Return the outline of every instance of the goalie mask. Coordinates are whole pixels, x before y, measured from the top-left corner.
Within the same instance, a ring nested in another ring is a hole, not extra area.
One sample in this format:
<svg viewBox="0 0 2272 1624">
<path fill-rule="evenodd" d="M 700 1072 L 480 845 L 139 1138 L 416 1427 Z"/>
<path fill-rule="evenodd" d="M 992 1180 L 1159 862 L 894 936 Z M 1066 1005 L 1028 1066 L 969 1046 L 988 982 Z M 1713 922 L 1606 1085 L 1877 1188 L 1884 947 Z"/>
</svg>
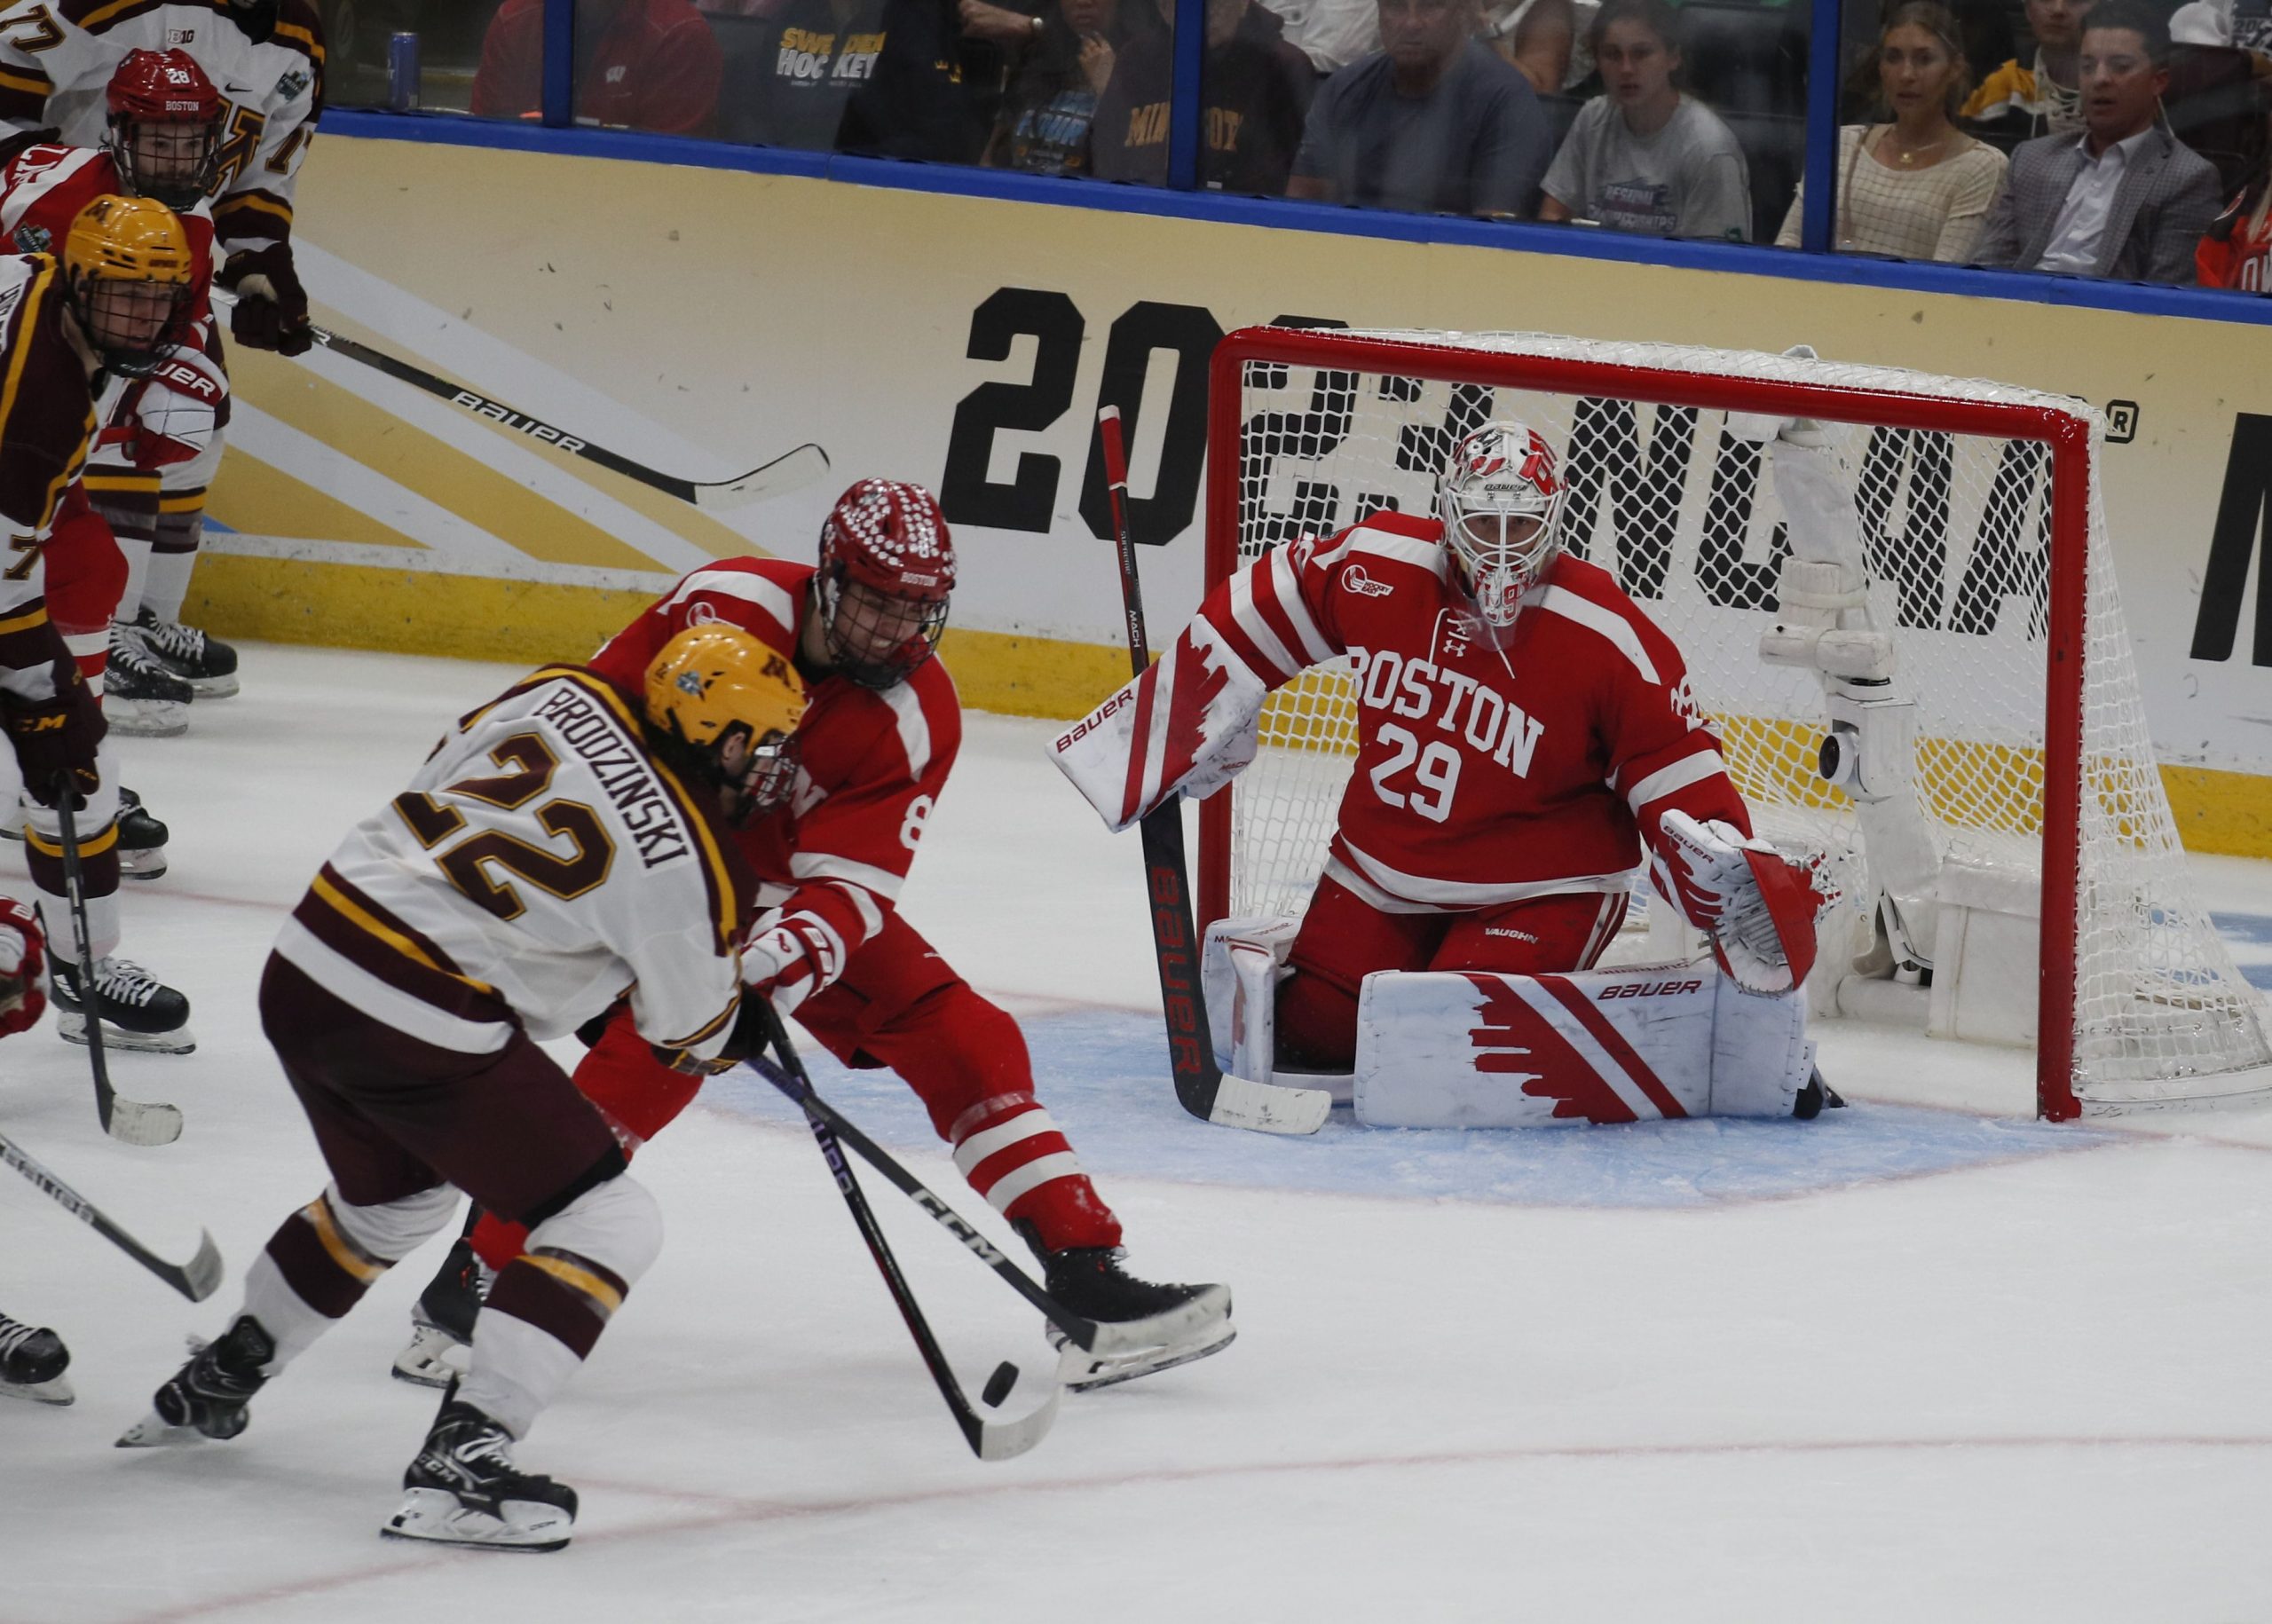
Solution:
<svg viewBox="0 0 2272 1624">
<path fill-rule="evenodd" d="M 1460 580 L 1485 621 L 1496 628 L 1511 626 L 1516 619 L 1521 597 L 1545 572 L 1562 547 L 1561 519 L 1565 499 L 1553 453 L 1543 437 L 1519 421 L 1489 422 L 1464 438 L 1453 453 L 1439 484 L 1438 507 L 1446 541 L 1457 564 Z"/>
<path fill-rule="evenodd" d="M 125 377 L 146 377 L 156 370 L 166 350 L 185 338 L 192 284 L 192 253 L 182 224 L 170 209 L 154 200 L 106 195 L 94 199 L 76 216 L 66 234 L 61 258 L 68 301 L 103 367 Z"/>
<path fill-rule="evenodd" d="M 930 658 L 945 627 L 957 567 L 949 528 L 935 497 L 919 485 L 868 478 L 854 485 L 838 500 L 823 527 L 816 585 L 825 654 L 832 666 L 856 684 L 880 690 L 895 687 Z"/>
<path fill-rule="evenodd" d="M 804 693 L 787 660 L 741 628 L 714 623 L 690 627 L 674 635 L 650 664 L 644 680 L 645 709 L 650 726 L 687 748 L 710 781 L 725 792 L 725 816 L 735 825 L 787 800 L 799 762 L 793 734 L 807 706 Z"/>
<path fill-rule="evenodd" d="M 106 90 L 107 129 L 105 146 L 128 190 L 179 210 L 192 208 L 206 194 L 216 173 L 225 103 L 209 78 L 185 51 L 131 51 L 112 75 Z"/>
</svg>

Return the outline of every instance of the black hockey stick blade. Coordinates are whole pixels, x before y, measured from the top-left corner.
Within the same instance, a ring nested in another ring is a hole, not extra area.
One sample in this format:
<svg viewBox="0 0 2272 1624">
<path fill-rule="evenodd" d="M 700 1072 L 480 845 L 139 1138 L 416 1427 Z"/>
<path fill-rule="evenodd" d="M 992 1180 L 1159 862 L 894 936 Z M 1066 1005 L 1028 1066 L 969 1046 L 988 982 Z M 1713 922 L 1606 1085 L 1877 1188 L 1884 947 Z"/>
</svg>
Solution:
<svg viewBox="0 0 2272 1624">
<path fill-rule="evenodd" d="M 99 1013 L 93 997 L 94 962 L 90 950 L 91 937 L 70 777 L 68 771 L 59 774 L 54 786 L 67 900 L 78 964 L 85 1034 L 100 1124 L 107 1134 L 123 1143 L 149 1147 L 175 1142 L 183 1132 L 184 1116 L 176 1106 L 161 1102 L 143 1102 L 118 1096 L 109 1078 Z"/>
<path fill-rule="evenodd" d="M 201 1231 L 199 1247 L 186 1265 L 175 1265 L 159 1257 L 27 1153 L 5 1138 L 0 1138 L 0 1159 L 20 1172 L 35 1186 L 190 1301 L 199 1302 L 212 1295 L 222 1281 L 225 1266 L 209 1232 Z"/>
<path fill-rule="evenodd" d="M 1179 795 L 1172 795 L 1139 821 L 1148 903 L 1176 1099 L 1189 1114 L 1212 1123 L 1271 1133 L 1302 1135 L 1317 1133 L 1330 1115 L 1331 1095 L 1324 1091 L 1286 1088 L 1223 1074 L 1217 1062 L 1198 972 L 1199 943 L 1194 922 Z M 1099 413 L 1099 427 L 1115 533 L 1132 674 L 1141 679 L 1149 662 L 1135 546 L 1126 505 L 1127 466 L 1118 407 L 1107 405 Z"/>
</svg>

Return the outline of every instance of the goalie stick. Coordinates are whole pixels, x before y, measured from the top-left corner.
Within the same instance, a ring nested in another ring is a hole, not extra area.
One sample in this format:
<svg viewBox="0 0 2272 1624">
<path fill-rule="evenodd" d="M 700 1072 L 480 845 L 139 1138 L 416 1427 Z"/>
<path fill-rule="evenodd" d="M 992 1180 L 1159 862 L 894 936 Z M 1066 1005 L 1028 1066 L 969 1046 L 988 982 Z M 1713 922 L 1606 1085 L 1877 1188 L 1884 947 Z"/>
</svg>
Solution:
<svg viewBox="0 0 2272 1624">
<path fill-rule="evenodd" d="M 193 1303 L 204 1300 L 217 1289 L 224 1275 L 223 1262 L 209 1232 L 201 1231 L 199 1248 L 186 1265 L 174 1265 L 158 1257 L 46 1168 L 4 1137 L 0 1137 L 0 1158 L 44 1193 Z"/>
<path fill-rule="evenodd" d="M 1205 1006 L 1197 984 L 1197 950 L 1185 853 L 1180 793 L 1171 795 L 1139 821 L 1147 887 L 1176 1097 L 1189 1114 L 1217 1124 L 1274 1133 L 1306 1135 L 1318 1132 L 1330 1114 L 1331 1094 L 1326 1091 L 1289 1088 L 1224 1074 L 1217 1064 Z M 1132 674 L 1141 679 L 1149 665 L 1135 546 L 1127 511 L 1127 468 L 1119 410 L 1108 405 L 1098 414 L 1120 573 Z"/>
<path fill-rule="evenodd" d="M 497 422 L 701 508 L 718 511 L 784 495 L 827 474 L 832 463 L 824 449 L 815 442 L 801 445 L 736 478 L 714 482 L 691 481 L 667 475 L 438 375 L 404 359 L 313 323 L 309 331 L 316 344 L 457 406 L 486 421 Z M 233 296 L 217 288 L 212 296 L 218 303 L 233 304 Z"/>
<path fill-rule="evenodd" d="M 58 775 L 55 789 L 66 890 L 79 969 L 78 982 L 99 1123 L 106 1133 L 122 1142 L 143 1147 L 162 1146 L 180 1138 L 185 1120 L 177 1106 L 161 1102 L 143 1102 L 118 1096 L 108 1077 L 83 881 L 68 772 Z"/>
<path fill-rule="evenodd" d="M 776 1013 L 768 1004 L 765 1012 L 770 1039 L 782 1064 L 777 1069 L 756 1055 L 746 1062 L 803 1108 L 809 1127 L 844 1200 L 929 1371 L 974 1454 L 983 1461 L 1007 1460 L 1032 1449 L 1053 1425 L 1063 1389 L 1053 1379 L 1048 1399 L 1022 1417 L 999 1419 L 980 1415 L 968 1400 L 921 1312 L 843 1152 L 834 1125 L 843 1120 L 820 1103 Z M 991 1409 L 1007 1397 L 1022 1373 L 1017 1365 L 1006 1361 L 997 1367 L 982 1393 L 982 1402 Z"/>
</svg>

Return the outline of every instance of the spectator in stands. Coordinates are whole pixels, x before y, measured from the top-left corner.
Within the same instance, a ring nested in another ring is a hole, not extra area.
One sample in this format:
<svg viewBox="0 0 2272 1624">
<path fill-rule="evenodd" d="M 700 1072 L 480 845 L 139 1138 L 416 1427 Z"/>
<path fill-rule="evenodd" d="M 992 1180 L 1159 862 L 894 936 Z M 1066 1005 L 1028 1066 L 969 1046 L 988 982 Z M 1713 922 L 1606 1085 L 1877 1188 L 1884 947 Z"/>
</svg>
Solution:
<svg viewBox="0 0 2272 1624">
<path fill-rule="evenodd" d="M 1146 36 L 1167 32 L 1157 7 L 1148 0 L 1055 0 L 1011 83 L 983 160 L 988 165 L 1051 176 L 1087 174 L 1091 162 L 1091 132 L 1100 99 L 1113 76 L 1118 56 Z"/>
<path fill-rule="evenodd" d="M 1587 220 L 1620 232 L 1747 241 L 1750 235 L 1749 182 L 1745 157 L 1733 135 L 1712 111 L 1678 89 L 1674 80 L 1681 64 L 1676 15 L 1663 0 L 1607 0 L 1596 17 L 1589 43 L 1604 79 L 1605 92 L 1582 106 L 1547 173 L 1538 217 L 1544 221 Z"/>
<path fill-rule="evenodd" d="M 2195 253 L 2197 280 L 2202 287 L 2260 294 L 2272 293 L 2272 152 L 2267 152 L 2244 185 L 2205 233 Z"/>
<path fill-rule="evenodd" d="M 2083 128 L 2078 59 L 2082 28 L 2094 0 L 2025 0 L 2025 12 L 2036 47 L 2031 67 L 2023 67 L 2015 57 L 1987 75 L 1960 109 L 1960 115 L 1978 133 L 2008 151 L 2019 142 L 2049 134 L 2079 135 Z"/>
<path fill-rule="evenodd" d="M 1311 106 L 1288 188 L 1290 196 L 1412 211 L 1527 217 L 1537 207 L 1539 183 L 1552 153 L 1550 128 L 1528 81 L 1476 37 L 1476 0 L 1377 0 L 1383 50 L 1338 71 L 1321 87 Z"/>
<path fill-rule="evenodd" d="M 713 133 L 723 56 L 706 22 L 687 0 L 578 0 L 574 13 L 575 114 L 580 122 L 678 134 L 706 136 Z M 540 115 L 545 0 L 505 0 L 486 33 L 471 92 L 470 111 L 478 116 L 533 119 Z"/>
<path fill-rule="evenodd" d="M 2194 280 L 2196 246 L 2216 214 L 2221 188 L 2213 165 L 2179 143 L 2158 117 L 2159 96 L 2167 83 L 2168 32 L 2157 15 L 2122 0 L 2102 0 L 2084 30 L 2079 59 L 2085 130 L 2080 138 L 2050 135 L 2022 144 L 2013 154 L 2006 181 L 1989 213 L 1976 264 L 2143 281 L 2187 284 Z"/>
<path fill-rule="evenodd" d="M 963 89 L 947 13 L 934 0 L 775 0 L 763 79 L 752 89 L 759 101 L 755 138 L 769 144 L 802 149 L 964 162 L 975 162 L 985 134 Z"/>
<path fill-rule="evenodd" d="M 1382 43 L 1377 0 L 1274 0 L 1269 9 L 1282 20 L 1287 41 L 1304 52 L 1320 81 L 1380 49 Z"/>
<path fill-rule="evenodd" d="M 1969 73 L 1955 18 L 1937 0 L 1907 0 L 1892 12 L 1882 32 L 1876 59 L 1882 103 L 1893 121 L 1841 130 L 1834 243 L 1842 251 L 1958 264 L 1969 263 L 2008 165 L 2003 153 L 1958 130 L 1951 116 L 1963 99 Z M 1803 186 L 1777 234 L 1778 246 L 1798 246 L 1804 196 Z"/>
<path fill-rule="evenodd" d="M 1307 57 L 1285 40 L 1280 18 L 1247 0 L 1207 0 L 1207 42 L 1201 83 L 1203 103 L 1199 182 L 1210 189 L 1268 196 L 1282 193 L 1316 82 Z M 1121 52 L 1097 108 L 1092 138 L 1093 174 L 1099 179 L 1164 184 L 1167 177 L 1167 140 L 1173 57 L 1172 35 L 1165 26 Z M 1172 23 L 1173 0 L 1156 0 L 1164 23 Z"/>
</svg>

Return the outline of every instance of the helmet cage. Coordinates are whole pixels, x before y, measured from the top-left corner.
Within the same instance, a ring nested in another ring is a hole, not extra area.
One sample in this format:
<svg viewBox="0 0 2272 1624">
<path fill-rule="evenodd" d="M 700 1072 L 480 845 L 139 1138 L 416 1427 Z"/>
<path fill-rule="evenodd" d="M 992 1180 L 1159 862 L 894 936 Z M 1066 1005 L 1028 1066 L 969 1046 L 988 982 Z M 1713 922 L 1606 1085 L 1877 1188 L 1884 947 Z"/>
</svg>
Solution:
<svg viewBox="0 0 2272 1624">
<path fill-rule="evenodd" d="M 905 681 L 933 656 L 948 621 L 950 597 L 945 592 L 925 597 L 904 596 L 853 579 L 840 558 L 823 567 L 816 577 L 824 651 L 832 666 L 856 685 L 886 691 Z M 903 626 L 909 628 L 903 636 L 893 637 Z"/>
<path fill-rule="evenodd" d="M 130 193 L 152 199 L 178 211 L 193 207 L 209 191 L 218 165 L 222 125 L 229 106 L 193 59 L 178 48 L 161 52 L 141 50 L 130 52 L 113 75 L 106 88 L 107 130 L 104 144 Z M 191 138 L 145 143 L 145 134 L 171 133 Z"/>
<path fill-rule="evenodd" d="M 739 827 L 755 814 L 770 811 L 788 800 L 801 764 L 801 754 L 795 737 L 771 729 L 748 747 L 740 772 L 730 775 L 723 763 L 723 753 L 729 741 L 750 737 L 746 725 L 736 723 L 706 754 L 715 769 L 718 784 L 730 792 L 725 816 L 730 826 Z"/>
<path fill-rule="evenodd" d="M 217 167 L 221 145 L 218 122 L 154 119 L 128 113 L 112 117 L 104 146 L 126 187 L 135 195 L 148 197 L 180 212 L 193 208 L 209 192 Z M 177 148 L 167 172 L 153 172 L 158 154 L 145 150 L 138 137 L 141 131 L 198 131 L 198 140 L 186 156 Z"/>
<path fill-rule="evenodd" d="M 71 296 L 89 342 L 106 371 L 128 378 L 149 377 L 162 365 L 166 353 L 186 340 L 191 288 L 187 285 L 83 274 L 72 286 Z M 146 325 L 153 311 L 162 312 L 148 338 L 139 338 L 136 330 Z"/>
<path fill-rule="evenodd" d="M 1516 619 L 1522 597 L 1545 573 L 1563 548 L 1564 488 L 1554 469 L 1552 454 L 1540 436 L 1520 423 L 1492 423 L 1462 441 L 1440 483 L 1438 506 L 1446 544 L 1453 555 L 1465 588 L 1486 623 L 1503 629 Z"/>
</svg>

